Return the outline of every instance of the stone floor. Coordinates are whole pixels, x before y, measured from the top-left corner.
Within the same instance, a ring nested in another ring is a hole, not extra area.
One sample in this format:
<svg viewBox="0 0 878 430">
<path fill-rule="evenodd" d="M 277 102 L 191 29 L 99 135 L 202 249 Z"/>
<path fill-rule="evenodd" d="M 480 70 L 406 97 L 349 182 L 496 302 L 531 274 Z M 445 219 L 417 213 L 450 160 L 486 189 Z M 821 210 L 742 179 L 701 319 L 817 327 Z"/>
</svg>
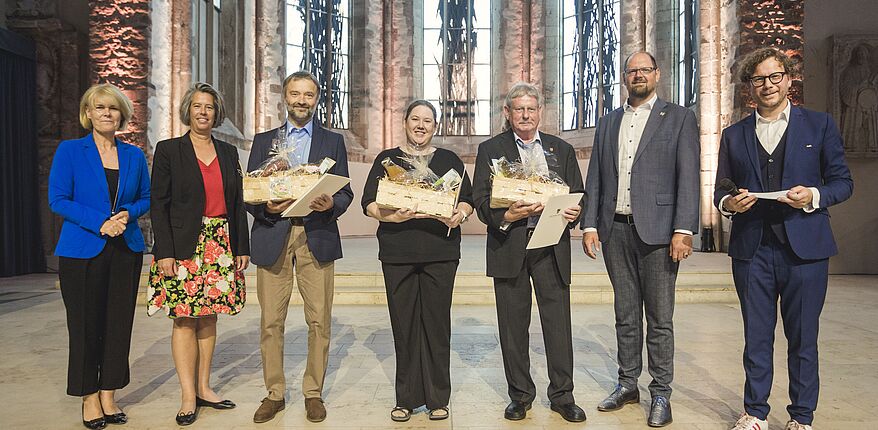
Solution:
<svg viewBox="0 0 878 430">
<path fill-rule="evenodd" d="M 507 399 L 494 310 L 492 306 L 456 306 L 453 311 L 451 419 L 431 423 L 422 411 L 405 424 L 393 424 L 387 415 L 394 404 L 393 380 L 394 364 L 393 345 L 385 306 L 338 306 L 334 309 L 332 346 L 325 395 L 329 417 L 321 424 L 309 424 L 304 417 L 300 385 L 305 356 L 306 333 L 300 307 L 291 308 L 287 324 L 286 363 L 289 389 L 287 409 L 272 421 L 258 426 L 251 423 L 252 415 L 264 395 L 258 346 L 259 306 L 248 306 L 237 317 L 221 318 L 214 364 L 214 388 L 224 397 L 236 401 L 239 407 L 231 411 L 204 410 L 192 428 L 436 428 L 483 429 L 494 428 L 549 429 L 563 428 L 620 429 L 645 428 L 649 375 L 641 379 L 642 404 L 613 413 L 598 413 L 594 406 L 614 386 L 615 347 L 612 305 L 573 305 L 576 400 L 589 413 L 586 424 L 568 424 L 548 409 L 544 391 L 547 381 L 539 320 L 535 312 L 532 319 L 532 372 L 539 389 L 538 402 L 524 421 L 513 423 L 501 418 Z M 75 429 L 80 427 L 80 400 L 65 395 L 67 342 L 64 309 L 53 275 L 32 275 L 0 280 L 0 429 Z M 833 276 L 821 326 L 821 400 L 815 423 L 817 429 L 874 429 L 876 424 L 869 424 L 878 396 L 878 375 L 873 364 L 878 352 L 878 276 Z M 672 401 L 675 421 L 670 428 L 727 429 L 741 410 L 742 371 L 741 367 L 742 333 L 739 306 L 732 304 L 679 304 L 676 315 L 676 376 Z M 123 429 L 175 428 L 173 418 L 179 405 L 179 390 L 170 353 L 170 322 L 163 317 L 147 318 L 144 308 L 137 312 L 131 356 L 132 382 L 116 396 L 131 419 Z M 786 366 L 782 355 L 777 356 L 771 429 L 781 429 L 786 419 Z M 779 328 L 776 350 L 785 351 L 783 335 Z"/>
</svg>

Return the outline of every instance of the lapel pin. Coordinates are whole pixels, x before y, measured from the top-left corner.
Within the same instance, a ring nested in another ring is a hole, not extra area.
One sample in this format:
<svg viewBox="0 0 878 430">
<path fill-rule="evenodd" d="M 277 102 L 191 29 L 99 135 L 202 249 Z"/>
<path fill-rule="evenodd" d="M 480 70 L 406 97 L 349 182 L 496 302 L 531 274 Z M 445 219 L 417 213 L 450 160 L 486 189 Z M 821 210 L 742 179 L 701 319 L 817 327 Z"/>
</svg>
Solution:
<svg viewBox="0 0 878 430">
<path fill-rule="evenodd" d="M 661 111 L 660 114 L 660 116 L 665 116 L 666 112 L 665 111 Z"/>
</svg>

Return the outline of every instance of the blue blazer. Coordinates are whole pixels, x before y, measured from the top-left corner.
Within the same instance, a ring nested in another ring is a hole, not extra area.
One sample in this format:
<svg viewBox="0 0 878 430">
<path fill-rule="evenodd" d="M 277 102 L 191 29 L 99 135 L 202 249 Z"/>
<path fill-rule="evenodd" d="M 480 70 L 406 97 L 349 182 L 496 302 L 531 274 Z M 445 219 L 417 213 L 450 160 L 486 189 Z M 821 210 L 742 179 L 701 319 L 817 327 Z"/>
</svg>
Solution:
<svg viewBox="0 0 878 430">
<path fill-rule="evenodd" d="M 77 258 L 91 258 L 97 256 L 104 248 L 108 237 L 100 235 L 100 228 L 112 214 L 106 175 L 92 133 L 80 139 L 62 141 L 56 150 L 49 176 L 48 195 L 50 210 L 64 218 L 61 234 L 55 250 L 55 256 Z M 122 142 L 116 139 L 119 164 L 119 180 L 116 211 L 128 210 L 130 219 L 122 238 L 133 252 L 143 252 L 145 248 L 142 233 L 136 220 L 147 212 L 150 206 L 150 187 L 149 174 L 145 158 L 140 148 Z"/>
<path fill-rule="evenodd" d="M 342 247 L 336 220 L 347 210 L 353 199 L 352 190 L 349 183 L 332 196 L 334 204 L 332 209 L 324 212 L 313 212 L 304 218 L 304 225 L 309 250 L 319 262 L 329 262 L 342 258 Z M 272 214 L 265 211 L 265 204 L 257 205 L 245 204 L 246 210 L 255 217 L 251 232 L 251 261 L 258 266 L 270 266 L 276 262 L 286 244 L 291 225 L 289 221 L 278 214 Z M 313 127 L 310 151 L 308 158 L 309 163 L 315 163 L 327 156 L 337 162 L 328 172 L 335 175 L 349 177 L 346 149 L 343 138 L 340 134 L 325 129 L 315 123 Z M 256 169 L 269 155 L 273 138 L 277 135 L 279 128 L 255 135 L 248 163 L 248 172 Z"/>
<path fill-rule="evenodd" d="M 845 161 L 842 139 L 834 122 L 828 114 L 792 106 L 787 131 L 787 141 L 783 168 L 782 189 L 788 189 L 797 185 L 817 188 L 820 194 L 819 208 L 811 213 L 800 210 L 787 211 L 784 220 L 784 225 L 791 248 L 798 257 L 808 260 L 826 259 L 838 253 L 831 229 L 828 207 L 845 201 L 852 195 L 853 185 L 850 171 Z M 716 184 L 723 178 L 729 178 L 740 188 L 745 188 L 752 192 L 764 192 L 765 188 L 760 166 L 755 128 L 755 113 L 723 130 L 719 153 Z M 734 259 L 751 260 L 761 240 L 764 221 L 759 212 L 752 210 L 733 215 L 729 249 L 729 255 Z M 728 193 L 716 187 L 714 195 L 714 205 L 718 206 L 721 199 Z"/>
</svg>

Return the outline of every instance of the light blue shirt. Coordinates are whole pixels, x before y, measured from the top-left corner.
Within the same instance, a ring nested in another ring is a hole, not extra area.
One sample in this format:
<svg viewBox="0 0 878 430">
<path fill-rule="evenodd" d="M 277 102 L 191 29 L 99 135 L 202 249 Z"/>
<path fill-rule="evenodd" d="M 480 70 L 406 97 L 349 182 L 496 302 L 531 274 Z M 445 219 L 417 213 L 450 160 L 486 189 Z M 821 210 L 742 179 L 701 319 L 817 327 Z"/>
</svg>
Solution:
<svg viewBox="0 0 878 430">
<path fill-rule="evenodd" d="M 293 149 L 292 155 L 296 157 L 300 164 L 308 164 L 313 128 L 313 118 L 303 128 L 296 128 L 288 119 L 285 126 L 286 131 L 285 140 L 285 144 L 288 148 Z"/>
</svg>

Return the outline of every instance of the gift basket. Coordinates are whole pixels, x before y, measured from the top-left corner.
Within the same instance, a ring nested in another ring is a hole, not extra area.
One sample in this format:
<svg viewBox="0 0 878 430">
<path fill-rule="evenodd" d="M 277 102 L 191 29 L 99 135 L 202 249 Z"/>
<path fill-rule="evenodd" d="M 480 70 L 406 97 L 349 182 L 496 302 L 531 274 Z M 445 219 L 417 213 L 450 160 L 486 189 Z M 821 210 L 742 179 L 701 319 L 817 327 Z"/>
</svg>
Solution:
<svg viewBox="0 0 878 430">
<path fill-rule="evenodd" d="M 255 169 L 243 177 L 243 200 L 250 204 L 262 204 L 270 201 L 295 200 L 299 198 L 315 185 L 322 174 L 326 173 L 336 162 L 329 158 L 324 158 L 320 162 L 312 164 L 305 163 L 297 154 L 304 141 L 300 138 L 289 141 L 284 138 L 285 128 L 281 128 L 272 143 L 268 158 Z"/>
<path fill-rule="evenodd" d="M 509 162 L 504 156 L 499 159 L 493 159 L 491 167 L 492 171 L 492 186 L 490 208 L 507 208 L 517 201 L 521 200 L 530 203 L 546 203 L 551 196 L 564 195 L 569 193 L 569 187 L 557 173 L 548 169 L 546 164 L 542 164 L 537 157 L 532 157 L 526 162 Z M 550 154 L 546 154 L 547 163 L 554 161 Z"/>
<path fill-rule="evenodd" d="M 428 167 L 429 158 L 414 156 L 401 158 L 408 165 L 404 168 L 396 164 L 388 157 L 380 161 L 386 172 L 385 177 L 379 179 L 376 200 L 379 207 L 387 209 L 397 209 L 408 208 L 420 213 L 443 218 L 450 218 L 456 206 L 462 180 L 461 176 L 452 168 L 440 178 Z"/>
</svg>

